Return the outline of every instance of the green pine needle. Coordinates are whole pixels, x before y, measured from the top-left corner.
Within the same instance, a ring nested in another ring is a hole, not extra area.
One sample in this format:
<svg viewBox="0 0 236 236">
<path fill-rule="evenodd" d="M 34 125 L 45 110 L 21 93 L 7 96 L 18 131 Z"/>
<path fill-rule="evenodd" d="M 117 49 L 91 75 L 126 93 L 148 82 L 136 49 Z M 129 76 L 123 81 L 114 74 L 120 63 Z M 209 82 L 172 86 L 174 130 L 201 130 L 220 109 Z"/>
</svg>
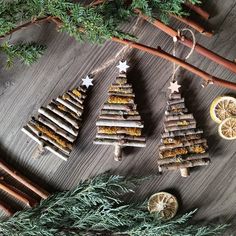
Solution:
<svg viewBox="0 0 236 236">
<path fill-rule="evenodd" d="M 41 202 L 38 207 L 17 213 L 12 217 L 4 221 L 0 222 L 0 235 L 23 236 L 65 236 L 69 235 L 90 236 L 100 235 L 115 236 L 119 235 L 128 236 L 171 236 L 206 236 L 221 235 L 227 225 L 205 226 L 190 225 L 188 222 L 194 213 L 194 211 L 169 221 L 163 221 L 156 215 L 151 214 L 147 211 L 146 203 L 136 204 L 130 204 L 121 200 L 121 197 L 125 194 L 133 192 L 133 188 L 138 183 L 137 179 L 132 179 L 128 180 L 121 176 L 111 176 L 104 174 L 80 183 L 74 190 L 58 193 Z"/>
<path fill-rule="evenodd" d="M 42 45 L 37 45 L 37 44 L 33 42 L 29 43 L 20 43 L 13 45 L 12 45 L 7 42 L 4 42 L 0 47 L 0 51 L 4 53 L 6 56 L 7 57 L 6 62 L 6 67 L 10 67 L 14 64 L 14 60 L 17 59 L 18 59 L 23 63 L 28 66 L 36 62 L 40 57 L 43 53 L 45 51 L 46 47 Z"/>
<path fill-rule="evenodd" d="M 134 9 L 137 8 L 141 10 L 145 14 L 151 16 L 154 14 L 165 20 L 170 12 L 177 15 L 186 15 L 187 13 L 183 8 L 183 4 L 186 0 L 132 0 L 132 4 L 128 7 L 125 0 L 118 0 L 104 1 L 104 3 L 94 7 L 85 6 L 79 3 L 74 3 L 68 0 L 20 0 L 6 1 L 0 0 L 0 36 L 4 35 L 23 21 L 29 21 L 35 18 L 46 16 L 53 16 L 59 18 L 61 22 L 60 30 L 67 33 L 80 41 L 102 42 L 114 36 L 122 38 L 130 38 L 130 35 L 120 30 L 120 25 L 134 16 Z M 193 4 L 199 3 L 202 1 L 196 0 L 190 0 Z"/>
<path fill-rule="evenodd" d="M 126 0 L 116 0 L 104 1 L 104 3 L 94 7 L 92 6 L 86 6 L 80 3 L 75 3 L 69 0 L 12 0 L 10 1 L 0 0 L 0 37 L 10 33 L 13 30 L 24 22 L 31 21 L 38 18 L 50 16 L 58 18 L 61 23 L 59 29 L 61 32 L 65 32 L 72 37 L 79 41 L 89 41 L 93 43 L 101 43 L 114 36 L 117 37 L 135 40 L 134 36 L 122 31 L 120 27 L 125 21 L 129 21 L 134 15 L 134 9 L 138 8 L 145 14 L 151 16 L 157 16 L 167 23 L 170 12 L 179 16 L 188 14 L 183 8 L 183 4 L 186 0 L 132 0 L 132 5 L 127 5 Z M 36 61 L 45 49 L 43 46 L 34 44 L 21 44 L 15 45 L 3 44 L 0 48 L 7 56 L 7 67 L 12 66 L 15 58 L 19 58 L 25 65 L 30 65 Z M 201 3 L 201 0 L 191 0 L 189 1 L 195 4 Z"/>
</svg>

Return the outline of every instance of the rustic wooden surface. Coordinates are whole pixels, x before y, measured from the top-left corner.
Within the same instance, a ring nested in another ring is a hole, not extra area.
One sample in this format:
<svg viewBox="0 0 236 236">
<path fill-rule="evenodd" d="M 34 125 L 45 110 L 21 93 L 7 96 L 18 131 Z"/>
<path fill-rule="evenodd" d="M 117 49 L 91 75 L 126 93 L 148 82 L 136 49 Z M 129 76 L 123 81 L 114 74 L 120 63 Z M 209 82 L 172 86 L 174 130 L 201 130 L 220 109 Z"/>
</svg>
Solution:
<svg viewBox="0 0 236 236">
<path fill-rule="evenodd" d="M 65 34 L 56 32 L 54 24 L 46 24 L 25 29 L 11 37 L 12 42 L 23 40 L 34 40 L 47 45 L 48 49 L 39 62 L 28 68 L 17 62 L 12 70 L 4 70 L 4 59 L 0 63 L 0 136 L 1 158 L 3 158 L 50 191 L 72 188 L 81 180 L 109 170 L 114 173 L 128 175 L 139 175 L 158 174 L 152 180 L 144 183 L 137 193 L 136 197 L 142 199 L 157 191 L 166 190 L 174 193 L 180 198 L 182 211 L 199 208 L 194 220 L 225 222 L 232 222 L 232 227 L 224 235 L 235 234 L 236 228 L 236 170 L 236 161 L 235 142 L 225 141 L 220 138 L 217 133 L 217 126 L 209 117 L 209 107 L 213 99 L 217 96 L 227 94 L 234 94 L 229 90 L 212 86 L 202 89 L 200 79 L 187 72 L 182 70 L 179 75 L 188 109 L 193 112 L 198 123 L 204 130 L 209 143 L 212 160 L 212 164 L 208 167 L 197 168 L 191 171 L 191 175 L 188 179 L 181 178 L 179 172 L 170 172 L 159 175 L 156 163 L 158 147 L 167 97 L 166 93 L 173 66 L 168 62 L 147 54 L 126 48 L 113 42 L 107 42 L 102 45 L 92 45 L 88 43 L 79 43 Z M 37 109 L 70 88 L 79 84 L 81 78 L 92 72 L 95 74 L 94 87 L 90 90 L 86 105 L 83 125 L 74 149 L 69 160 L 65 163 L 51 153 L 37 160 L 31 158 L 37 144 L 21 132 L 21 128 L 29 120 L 32 115 L 37 114 Z M 127 59 L 132 67 L 129 71 L 129 81 L 133 84 L 139 111 L 145 123 L 145 131 L 147 138 L 147 148 L 126 148 L 123 162 L 119 163 L 113 161 L 113 147 L 92 144 L 96 131 L 95 122 L 101 108 L 107 97 L 107 91 L 109 86 L 114 80 L 118 72 L 115 66 L 121 58 Z M 234 60 L 236 56 L 236 5 L 235 0 L 220 1 L 212 0 L 205 7 L 213 14 L 208 24 L 218 33 L 211 39 L 196 34 L 198 42 L 227 58 Z M 172 39 L 149 24 L 137 19 L 123 27 L 127 30 L 138 35 L 140 42 L 156 47 L 160 45 L 165 51 L 172 52 Z M 194 53 L 189 62 L 215 75 L 235 82 L 236 75 Z M 178 52 L 179 56 L 185 56 L 188 50 L 180 46 Z M 184 28 L 177 22 L 170 22 L 175 28 Z M 0 193 L 7 201 L 11 201 L 10 197 Z"/>
</svg>

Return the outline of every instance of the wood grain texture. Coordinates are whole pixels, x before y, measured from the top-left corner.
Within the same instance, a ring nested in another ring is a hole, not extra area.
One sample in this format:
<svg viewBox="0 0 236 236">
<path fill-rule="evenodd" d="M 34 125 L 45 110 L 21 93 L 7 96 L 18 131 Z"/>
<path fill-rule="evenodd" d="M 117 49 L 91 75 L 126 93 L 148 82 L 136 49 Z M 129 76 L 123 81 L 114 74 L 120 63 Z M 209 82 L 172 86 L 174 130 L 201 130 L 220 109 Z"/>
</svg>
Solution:
<svg viewBox="0 0 236 236">
<path fill-rule="evenodd" d="M 157 174 L 152 180 L 144 183 L 139 189 L 135 198 L 142 199 L 148 197 L 155 192 L 163 190 L 169 191 L 177 195 L 181 202 L 182 212 L 196 208 L 200 208 L 194 219 L 201 221 L 231 222 L 232 226 L 224 235 L 229 235 L 236 232 L 236 171 L 236 159 L 235 141 L 224 141 L 217 135 L 217 125 L 210 119 L 209 106 L 216 96 L 233 93 L 229 90 L 212 86 L 202 89 L 199 80 L 195 79 L 193 75 L 183 70 L 179 72 L 179 77 L 183 87 L 182 95 L 185 97 L 187 106 L 194 115 L 200 127 L 204 129 L 204 133 L 208 141 L 212 163 L 209 167 L 195 168 L 188 179 L 182 179 L 177 171 L 158 175 L 157 165 L 158 145 L 163 125 L 164 112 L 167 99 L 166 92 L 172 69 L 172 65 L 168 62 L 135 50 L 129 50 L 125 47 L 108 41 L 101 45 L 92 45 L 88 43 L 79 43 L 65 34 L 57 33 L 53 25 L 45 23 L 41 26 L 34 26 L 11 36 L 11 42 L 23 40 L 34 40 L 47 45 L 48 49 L 38 63 L 28 68 L 17 62 L 12 70 L 4 70 L 4 59 L 0 63 L 0 135 L 1 157 L 10 163 L 50 191 L 72 188 L 81 180 L 111 169 L 115 174 L 138 175 Z M 85 107 L 84 119 L 77 142 L 68 161 L 64 162 L 51 153 L 37 160 L 31 158 L 37 145 L 20 130 L 37 111 L 40 106 L 45 105 L 53 98 L 57 97 L 67 90 L 79 84 L 80 79 L 90 73 L 94 74 L 94 87 L 89 91 Z M 120 58 L 128 59 L 131 68 L 128 75 L 128 81 L 133 84 L 134 91 L 136 95 L 135 101 L 141 116 L 144 121 L 147 144 L 147 148 L 124 148 L 124 161 L 118 163 L 113 161 L 113 147 L 93 144 L 96 133 L 96 122 L 99 112 L 107 98 L 107 92 L 110 85 L 118 74 L 117 63 Z M 211 40 L 196 33 L 199 43 L 229 59 L 234 60 L 236 56 L 236 5 L 235 0 L 220 1 L 207 1 L 206 9 L 214 14 L 209 23 L 217 33 Z M 142 43 L 155 47 L 159 45 L 169 53 L 172 49 L 172 39 L 145 22 L 136 19 L 130 24 L 124 25 L 124 29 L 137 35 Z M 194 53 L 189 62 L 215 75 L 231 81 L 235 81 L 236 75 Z M 183 57 L 189 50 L 180 45 L 177 54 Z M 176 28 L 184 28 L 184 25 L 175 21 L 170 24 Z M 9 196 L 0 193 L 0 197 L 10 202 Z"/>
</svg>

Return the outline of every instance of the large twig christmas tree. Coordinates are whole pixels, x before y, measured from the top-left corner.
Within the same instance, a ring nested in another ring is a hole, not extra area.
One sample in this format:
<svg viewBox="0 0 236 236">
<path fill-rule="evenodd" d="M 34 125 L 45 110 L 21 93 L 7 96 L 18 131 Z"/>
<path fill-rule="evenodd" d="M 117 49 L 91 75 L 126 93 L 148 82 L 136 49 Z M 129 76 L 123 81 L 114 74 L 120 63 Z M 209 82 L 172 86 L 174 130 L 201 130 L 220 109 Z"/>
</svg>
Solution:
<svg viewBox="0 0 236 236">
<path fill-rule="evenodd" d="M 108 94 L 109 96 L 107 101 L 104 105 L 98 120 L 96 124 L 98 128 L 98 132 L 94 141 L 95 144 L 100 144 L 111 145 L 115 146 L 115 161 L 122 161 L 122 147 L 128 146 L 135 147 L 146 147 L 145 137 L 142 136 L 142 132 L 143 124 L 140 115 L 136 109 L 136 105 L 134 102 L 134 96 L 133 89 L 131 84 L 127 83 L 126 72 L 127 67 L 126 62 L 120 62 L 120 73 L 113 84 L 111 86 Z"/>
</svg>

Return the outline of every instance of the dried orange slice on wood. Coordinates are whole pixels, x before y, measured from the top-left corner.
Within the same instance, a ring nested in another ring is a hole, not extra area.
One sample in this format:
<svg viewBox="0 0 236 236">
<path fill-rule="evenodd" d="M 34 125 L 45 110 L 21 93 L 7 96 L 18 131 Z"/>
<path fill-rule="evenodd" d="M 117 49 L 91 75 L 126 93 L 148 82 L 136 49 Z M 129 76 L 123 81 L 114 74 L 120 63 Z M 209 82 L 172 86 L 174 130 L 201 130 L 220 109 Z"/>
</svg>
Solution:
<svg viewBox="0 0 236 236">
<path fill-rule="evenodd" d="M 226 119 L 219 125 L 219 126 L 218 130 L 220 135 L 223 139 L 229 140 L 233 140 L 236 139 L 236 117 L 230 117 Z"/>
<path fill-rule="evenodd" d="M 236 100 L 234 97 L 226 96 L 220 96 L 222 97 L 217 97 L 212 103 L 210 109 L 210 115 L 213 120 L 217 123 L 220 123 L 227 118 L 234 116 L 236 116 Z"/>
<path fill-rule="evenodd" d="M 148 202 L 148 209 L 150 212 L 151 213 L 159 213 L 160 217 L 165 220 L 168 220 L 172 218 L 176 215 L 178 208 L 178 202 L 175 196 L 169 193 L 165 192 L 160 192 L 151 196 Z"/>
</svg>

